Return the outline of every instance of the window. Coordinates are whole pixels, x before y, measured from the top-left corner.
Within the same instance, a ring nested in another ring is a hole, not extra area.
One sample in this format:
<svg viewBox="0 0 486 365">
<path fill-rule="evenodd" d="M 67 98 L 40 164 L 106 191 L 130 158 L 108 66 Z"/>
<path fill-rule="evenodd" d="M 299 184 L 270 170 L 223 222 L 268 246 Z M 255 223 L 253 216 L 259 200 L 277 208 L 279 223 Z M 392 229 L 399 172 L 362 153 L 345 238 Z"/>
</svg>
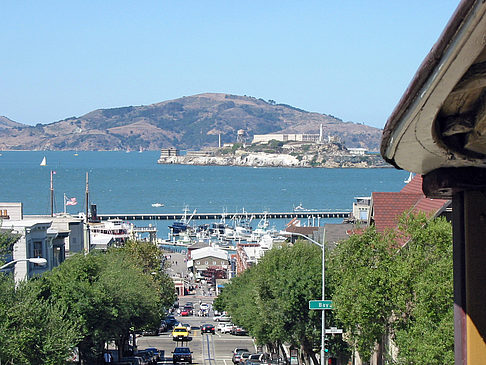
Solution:
<svg viewBox="0 0 486 365">
<path fill-rule="evenodd" d="M 217 265 L 217 262 L 215 261 L 213 261 L 213 265 Z"/>
<path fill-rule="evenodd" d="M 42 241 L 34 241 L 33 244 L 33 257 L 43 257 L 43 252 L 42 248 L 43 246 Z"/>
<path fill-rule="evenodd" d="M 208 265 L 208 261 L 205 261 L 205 265 Z"/>
<path fill-rule="evenodd" d="M 198 264 L 196 265 L 200 265 L 200 261 L 195 262 Z"/>
</svg>

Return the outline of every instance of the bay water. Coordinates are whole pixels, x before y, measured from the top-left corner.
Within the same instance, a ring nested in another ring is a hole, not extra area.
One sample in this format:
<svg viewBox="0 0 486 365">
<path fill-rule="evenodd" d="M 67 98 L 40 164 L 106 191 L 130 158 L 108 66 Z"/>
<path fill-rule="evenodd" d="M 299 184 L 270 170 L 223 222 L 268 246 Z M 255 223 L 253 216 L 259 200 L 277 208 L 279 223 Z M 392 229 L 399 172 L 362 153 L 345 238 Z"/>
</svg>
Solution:
<svg viewBox="0 0 486 365">
<path fill-rule="evenodd" d="M 219 166 L 158 165 L 159 151 L 128 152 L 84 151 L 2 151 L 0 157 L 0 202 L 23 202 L 25 214 L 50 214 L 50 173 L 54 170 L 53 181 L 56 213 L 63 211 L 63 194 L 77 198 L 78 205 L 66 207 L 69 214 L 84 211 L 85 199 L 85 175 L 89 174 L 90 203 L 97 204 L 98 214 L 129 213 L 181 213 L 186 205 L 191 213 L 195 208 L 200 213 L 240 212 L 244 210 L 250 212 L 289 212 L 299 205 L 307 209 L 342 211 L 350 211 L 355 196 L 370 196 L 373 191 L 400 191 L 409 172 L 388 168 L 373 169 L 273 168 L 262 168 Z M 168 222 L 159 221 L 152 224 L 166 228 Z M 45 155 L 47 166 L 39 166 Z M 152 207 L 153 203 L 161 203 L 163 207 Z"/>
</svg>

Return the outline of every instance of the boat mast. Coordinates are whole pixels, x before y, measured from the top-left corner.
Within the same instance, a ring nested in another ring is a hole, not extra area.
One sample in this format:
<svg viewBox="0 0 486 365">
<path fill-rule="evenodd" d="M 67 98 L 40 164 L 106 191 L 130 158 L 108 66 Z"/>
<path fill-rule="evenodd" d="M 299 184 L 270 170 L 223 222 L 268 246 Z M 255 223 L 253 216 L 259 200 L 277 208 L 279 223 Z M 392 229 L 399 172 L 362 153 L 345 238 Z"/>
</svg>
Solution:
<svg viewBox="0 0 486 365">
<path fill-rule="evenodd" d="M 51 212 L 50 214 L 52 218 L 53 216 L 54 202 L 54 198 L 53 181 L 53 172 L 51 169 L 50 174 L 50 207 Z"/>
<path fill-rule="evenodd" d="M 89 203 L 89 194 L 88 177 L 88 172 L 86 172 L 86 183 L 85 198 L 86 204 L 85 217 L 86 223 L 88 223 L 88 219 Z"/>
</svg>

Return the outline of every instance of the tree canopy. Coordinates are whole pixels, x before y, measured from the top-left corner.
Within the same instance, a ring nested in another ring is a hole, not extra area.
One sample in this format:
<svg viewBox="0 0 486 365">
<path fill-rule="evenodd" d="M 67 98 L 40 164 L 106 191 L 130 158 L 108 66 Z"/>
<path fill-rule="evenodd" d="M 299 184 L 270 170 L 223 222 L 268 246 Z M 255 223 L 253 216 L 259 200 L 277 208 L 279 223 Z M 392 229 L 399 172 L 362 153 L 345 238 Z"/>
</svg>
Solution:
<svg viewBox="0 0 486 365">
<path fill-rule="evenodd" d="M 22 283 L 16 288 L 11 276 L 0 276 L 0 362 L 16 364 L 63 364 L 74 347 L 78 347 L 81 358 L 92 364 L 102 361 L 102 353 L 107 341 L 114 341 L 121 346 L 125 344 L 132 329 L 138 330 L 159 325 L 165 308 L 174 302 L 175 292 L 173 283 L 165 273 L 160 260 L 160 254 L 156 247 L 146 242 L 131 242 L 124 248 L 114 248 L 104 252 L 93 252 L 87 255 L 80 254 L 74 255 L 50 272 L 46 272 L 40 277 Z"/>
<path fill-rule="evenodd" d="M 284 246 L 273 249 L 266 253 L 259 263 L 231 281 L 224 289 L 216 305 L 220 308 L 225 308 L 231 315 L 233 321 L 249 330 L 258 343 L 268 345 L 272 347 L 285 342 L 296 346 L 300 346 L 304 353 L 313 359 L 316 364 L 314 349 L 320 342 L 320 314 L 307 308 L 309 300 L 320 298 L 321 292 L 321 249 L 308 243 L 299 242 L 292 246 Z"/>
<path fill-rule="evenodd" d="M 416 363 L 437 364 L 454 363 L 453 344 L 452 228 L 450 224 L 443 218 L 429 220 L 423 215 L 404 214 L 396 230 L 381 234 L 371 227 L 339 244 L 330 255 L 328 262 L 328 283 L 332 291 L 336 318 L 343 323 L 350 341 L 356 348 L 363 359 L 369 358 L 376 344 L 388 345 L 382 341 L 385 335 L 389 336 L 398 350 L 398 360 L 404 363 Z"/>
</svg>

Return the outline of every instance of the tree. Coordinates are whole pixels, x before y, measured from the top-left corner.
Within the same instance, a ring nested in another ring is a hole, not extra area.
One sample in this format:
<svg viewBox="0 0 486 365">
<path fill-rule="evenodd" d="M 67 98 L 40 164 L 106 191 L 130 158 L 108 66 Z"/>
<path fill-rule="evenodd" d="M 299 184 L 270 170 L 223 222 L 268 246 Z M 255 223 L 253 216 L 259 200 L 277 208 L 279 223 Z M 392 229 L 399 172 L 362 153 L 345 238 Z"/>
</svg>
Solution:
<svg viewBox="0 0 486 365">
<path fill-rule="evenodd" d="M 11 230 L 8 230 L 0 229 L 0 258 L 2 258 L 12 253 L 13 246 L 15 243 L 20 237 L 21 236 L 17 234 L 13 234 Z M 0 227 L 1 225 L 2 221 L 0 219 Z"/>
<path fill-rule="evenodd" d="M 382 344 L 383 336 L 391 336 L 398 348 L 398 360 L 407 363 L 415 363 L 419 358 L 421 363 L 434 364 L 453 363 L 452 233 L 450 224 L 443 219 L 428 220 L 424 215 L 404 214 L 396 230 L 381 235 L 372 227 L 352 236 L 347 240 L 340 243 L 330 255 L 328 266 L 328 283 L 332 290 L 336 316 L 343 324 L 350 342 L 356 347 L 362 358 L 369 358 L 376 344 Z"/>
<path fill-rule="evenodd" d="M 138 267 L 135 260 L 124 251 L 119 249 L 112 249 L 105 253 L 92 253 L 86 256 L 76 255 L 70 258 L 57 268 L 43 277 L 43 297 L 66 308 L 69 315 L 80 320 L 83 339 L 79 344 L 80 356 L 90 363 L 95 363 L 100 360 L 106 341 L 115 340 L 120 346 L 125 343 L 132 327 L 141 328 L 148 324 L 152 324 L 160 318 L 160 299 L 155 282 L 151 274 L 145 274 L 142 268 Z"/>
<path fill-rule="evenodd" d="M 410 239 L 401 250 L 397 260 L 396 280 L 392 283 L 396 300 L 395 313 L 400 313 L 393 325 L 396 343 L 399 349 L 399 359 L 409 363 L 420 358 L 422 363 L 437 364 L 454 363 L 453 291 L 452 238 L 451 225 L 444 218 L 429 220 L 423 215 L 416 217 L 407 215 L 401 218 L 398 231 L 400 235 L 406 234 Z"/>
<path fill-rule="evenodd" d="M 336 311 L 336 317 L 343 325 L 349 337 L 363 358 L 369 358 L 376 344 L 380 342 L 384 333 L 386 333 L 392 308 L 392 303 L 390 299 L 390 266 L 389 243 L 372 227 L 367 229 L 361 234 L 356 234 L 338 245 L 329 257 L 327 283 L 332 289 L 333 294 L 332 298 Z"/>
<path fill-rule="evenodd" d="M 0 362 L 7 364 L 64 364 L 70 353 L 80 339 L 79 328 L 79 323 L 75 320 L 70 319 L 65 309 L 44 299 L 39 298 L 39 282 L 35 280 L 21 282 L 16 289 L 12 276 L 0 276 Z"/>
<path fill-rule="evenodd" d="M 248 329 L 260 344 L 266 344 L 271 347 L 275 347 L 285 342 L 301 347 L 303 353 L 317 364 L 314 351 L 316 339 L 320 339 L 320 314 L 307 308 L 309 300 L 321 297 L 321 250 L 315 246 L 308 243 L 299 242 L 292 246 L 285 246 L 273 249 L 266 253 L 256 266 L 251 268 L 238 277 L 233 279 L 223 292 L 221 301 L 216 304 L 223 307 L 231 314 L 233 321 Z"/>
</svg>

